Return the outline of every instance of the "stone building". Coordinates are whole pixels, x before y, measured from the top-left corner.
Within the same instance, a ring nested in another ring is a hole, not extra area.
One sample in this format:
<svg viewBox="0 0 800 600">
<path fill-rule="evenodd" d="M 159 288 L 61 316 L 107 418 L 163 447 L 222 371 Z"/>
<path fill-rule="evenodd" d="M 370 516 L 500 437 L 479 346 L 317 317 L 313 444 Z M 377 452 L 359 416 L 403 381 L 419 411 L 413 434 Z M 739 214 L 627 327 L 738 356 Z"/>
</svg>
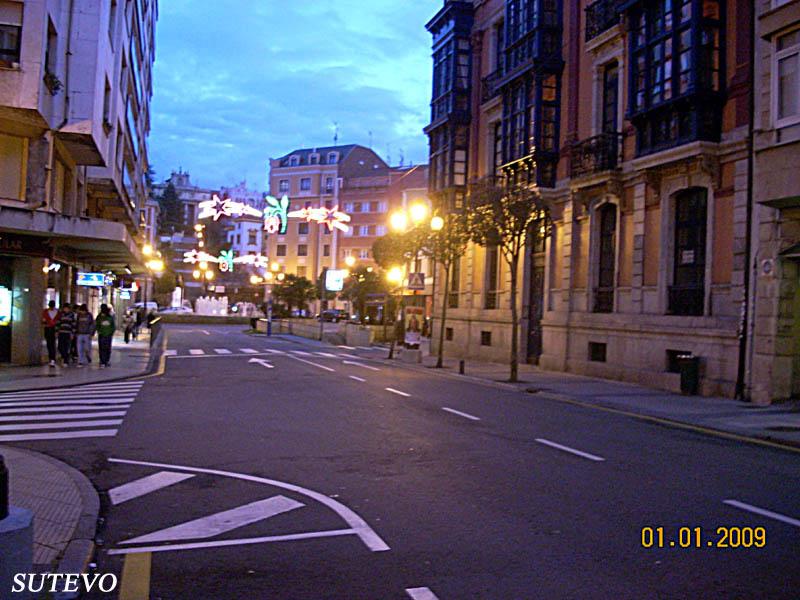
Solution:
<svg viewBox="0 0 800 600">
<path fill-rule="evenodd" d="M 156 0 L 121 2 L 114 0 L 75 0 L 67 4 L 54 0 L 26 1 L 1 0 L 0 5 L 0 297 L 0 305 L 12 313 L 0 316 L 0 362 L 37 365 L 41 359 L 40 311 L 48 300 L 88 303 L 93 311 L 101 301 L 114 302 L 117 298 L 112 276 L 143 272 L 143 225 L 147 225 L 148 169 L 147 137 L 149 133 L 155 24 L 158 10 Z M 108 276 L 102 288 L 77 285 L 79 271 L 104 273 Z"/>
<path fill-rule="evenodd" d="M 749 325 L 746 388 L 754 401 L 764 403 L 800 396 L 800 294 L 797 289 L 800 276 L 800 119 L 800 0 L 759 0 L 755 3 L 756 17 L 753 21 L 756 28 L 755 60 L 756 82 L 754 133 L 754 229 L 752 243 L 752 263 L 754 268 Z"/>
<path fill-rule="evenodd" d="M 469 200 L 470 183 L 491 177 L 505 185 L 522 183 L 539 192 L 547 208 L 546 218 L 530 234 L 526 259 L 520 274 L 525 286 L 517 301 L 524 317 L 520 339 L 525 358 L 546 368 L 631 381 L 673 390 L 679 389 L 678 357 L 691 354 L 700 360 L 700 391 L 705 394 L 734 395 L 739 372 L 739 332 L 745 295 L 749 105 L 751 51 L 748 2 L 715 0 L 537 2 L 532 0 L 488 0 L 471 2 L 448 1 L 427 26 L 434 39 L 434 87 L 430 135 L 431 191 L 455 210 Z M 494 249 L 473 247 L 461 261 L 446 345 L 447 352 L 507 361 L 510 342 L 510 304 L 507 268 Z"/>
</svg>

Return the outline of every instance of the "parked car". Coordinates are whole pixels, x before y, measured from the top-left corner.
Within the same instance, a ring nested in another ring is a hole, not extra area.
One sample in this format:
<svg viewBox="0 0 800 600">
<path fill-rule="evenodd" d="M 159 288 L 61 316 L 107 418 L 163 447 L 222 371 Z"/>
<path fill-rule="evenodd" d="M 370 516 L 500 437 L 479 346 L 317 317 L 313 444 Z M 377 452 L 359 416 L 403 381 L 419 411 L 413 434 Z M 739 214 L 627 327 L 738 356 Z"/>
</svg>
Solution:
<svg viewBox="0 0 800 600">
<path fill-rule="evenodd" d="M 349 316 L 347 312 L 341 309 L 330 309 L 322 312 L 319 318 L 325 322 L 331 322 L 336 323 L 341 320 L 347 320 Z"/>
<path fill-rule="evenodd" d="M 160 314 L 193 314 L 194 311 L 190 308 L 185 306 L 179 307 L 167 307 L 157 312 Z"/>
<path fill-rule="evenodd" d="M 146 308 L 147 312 L 155 311 L 158 312 L 159 308 L 157 303 L 153 301 L 148 301 L 146 304 Z M 136 310 L 137 310 L 143 307 L 146 303 L 140 302 L 135 302 L 131 307 Z"/>
</svg>

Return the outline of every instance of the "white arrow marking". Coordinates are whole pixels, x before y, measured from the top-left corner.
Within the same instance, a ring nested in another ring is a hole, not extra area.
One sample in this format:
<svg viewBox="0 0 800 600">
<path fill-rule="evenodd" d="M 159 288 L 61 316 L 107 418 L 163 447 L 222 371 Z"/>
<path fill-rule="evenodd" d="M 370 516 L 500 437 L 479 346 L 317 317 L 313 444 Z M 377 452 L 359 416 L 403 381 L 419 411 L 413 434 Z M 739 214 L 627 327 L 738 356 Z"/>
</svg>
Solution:
<svg viewBox="0 0 800 600">
<path fill-rule="evenodd" d="M 156 491 L 194 477 L 194 475 L 166 471 L 162 471 L 151 475 L 122 485 L 111 489 L 108 493 L 113 504 L 117 505 L 130 500 Z"/>
<path fill-rule="evenodd" d="M 122 542 L 122 544 L 133 544 L 163 542 L 180 540 L 199 539 L 208 539 L 239 528 L 304 506 L 303 504 L 280 495 L 268 499 L 255 502 L 188 522 Z"/>
<path fill-rule="evenodd" d="M 380 371 L 380 369 L 370 366 L 358 362 L 352 361 L 343 361 L 343 364 L 356 366 L 374 371 Z"/>
<path fill-rule="evenodd" d="M 427 587 L 422 587 L 418 588 L 412 588 L 406 589 L 407 594 L 414 600 L 438 600 L 437 596 Z"/>
<path fill-rule="evenodd" d="M 248 361 L 248 364 L 256 363 L 261 365 L 266 368 L 270 369 L 274 369 L 274 365 L 273 365 L 267 361 L 262 359 L 255 359 L 255 358 Z"/>
</svg>

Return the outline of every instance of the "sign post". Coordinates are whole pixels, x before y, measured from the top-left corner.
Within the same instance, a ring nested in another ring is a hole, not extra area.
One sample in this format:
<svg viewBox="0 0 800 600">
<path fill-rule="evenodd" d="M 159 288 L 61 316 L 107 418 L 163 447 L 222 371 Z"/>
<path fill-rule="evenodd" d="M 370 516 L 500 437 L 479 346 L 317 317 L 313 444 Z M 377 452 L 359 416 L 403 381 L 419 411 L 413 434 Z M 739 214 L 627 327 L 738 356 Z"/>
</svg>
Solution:
<svg viewBox="0 0 800 600">
<path fill-rule="evenodd" d="M 409 273 L 408 278 L 408 282 L 407 289 L 414 291 L 425 291 L 425 273 Z"/>
</svg>

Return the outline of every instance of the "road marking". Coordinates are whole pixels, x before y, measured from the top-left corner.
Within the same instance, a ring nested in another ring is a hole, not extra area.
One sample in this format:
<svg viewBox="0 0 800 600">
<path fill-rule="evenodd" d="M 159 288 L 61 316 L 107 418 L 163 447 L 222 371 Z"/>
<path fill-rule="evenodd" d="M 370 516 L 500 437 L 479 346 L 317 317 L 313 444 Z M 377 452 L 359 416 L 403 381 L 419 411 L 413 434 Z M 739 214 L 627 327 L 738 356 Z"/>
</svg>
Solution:
<svg viewBox="0 0 800 600">
<path fill-rule="evenodd" d="M 56 440 L 69 439 L 74 439 L 96 437 L 114 437 L 118 433 L 115 428 L 110 430 L 86 430 L 70 432 L 43 433 L 39 434 L 0 435 L 0 442 L 21 441 Z"/>
<path fill-rule="evenodd" d="M 268 348 L 264 350 L 266 351 L 264 352 L 275 355 L 278 354 L 284 354 L 284 351 L 273 349 Z"/>
<path fill-rule="evenodd" d="M 0 395 L 0 401 L 13 400 L 36 399 L 68 398 L 73 397 L 86 397 L 88 398 L 100 396 L 136 395 L 140 390 L 139 386 L 122 388 L 101 390 L 83 390 L 71 389 L 62 391 L 50 390 L 44 390 L 36 392 L 31 392 L 8 394 L 4 394 Z"/>
<path fill-rule="evenodd" d="M 335 372 L 335 369 L 322 365 L 300 358 L 296 356 L 286 354 L 286 356 L 295 360 L 318 368 L 324 370 L 331 372 Z"/>
<path fill-rule="evenodd" d="M 245 354 L 259 354 L 259 351 L 251 348 L 241 348 L 240 351 L 241 352 Z"/>
<path fill-rule="evenodd" d="M 329 353 L 323 352 L 317 352 L 314 354 L 327 358 L 337 358 L 337 355 Z"/>
<path fill-rule="evenodd" d="M 343 361 L 343 364 L 356 366 L 359 367 L 374 371 L 381 371 L 379 370 L 381 369 L 370 366 L 354 361 Z"/>
<path fill-rule="evenodd" d="M 168 357 L 175 356 L 178 354 L 177 350 L 165 350 L 164 355 Z"/>
<path fill-rule="evenodd" d="M 361 536 L 362 532 L 354 529 L 335 530 L 295 534 L 260 537 L 179 544 L 172 544 L 131 548 L 122 548 L 109 550 L 108 555 L 124 555 L 145 552 L 162 552 L 237 546 L 276 542 L 313 539 L 351 535 Z M 389 547 L 375 549 L 367 545 L 373 552 L 389 550 Z"/>
<path fill-rule="evenodd" d="M 205 354 L 204 350 L 200 349 L 189 349 L 190 355 L 196 356 Z"/>
<path fill-rule="evenodd" d="M 398 395 L 405 397 L 410 397 L 411 395 L 407 393 L 394 389 L 395 388 L 386 387 L 385 390 Z"/>
<path fill-rule="evenodd" d="M 560 450 L 594 461 L 601 462 L 605 460 L 604 458 L 578 450 L 544 439 L 539 438 L 534 441 L 544 445 Z"/>
<path fill-rule="evenodd" d="M 387 551 L 391 549 L 364 520 L 348 507 L 324 494 L 292 484 L 270 479 L 228 471 L 159 463 L 110 458 L 108 462 L 145 466 L 156 468 L 181 470 L 190 472 L 221 476 L 268 485 L 303 495 L 325 506 L 334 512 L 348 524 L 351 529 L 341 530 L 334 532 L 319 532 L 307 534 L 298 534 L 294 536 L 279 536 L 265 541 L 280 541 L 284 539 L 305 539 L 315 537 L 328 537 L 332 535 L 343 535 L 350 534 L 357 535 L 372 552 Z M 246 543 L 259 543 L 239 540 L 239 545 Z M 224 544 L 224 541 L 216 544 Z"/>
<path fill-rule="evenodd" d="M 291 350 L 292 353 L 300 356 L 313 357 L 314 355 L 310 352 L 298 350 Z"/>
<path fill-rule="evenodd" d="M 405 590 L 409 597 L 415 600 L 438 600 L 438 598 L 429 588 L 425 587 L 421 587 L 419 588 L 410 588 Z"/>
<path fill-rule="evenodd" d="M 354 376 L 355 375 L 350 375 L 349 378 L 359 382 L 366 382 L 366 380 L 360 377 Z"/>
<path fill-rule="evenodd" d="M 150 596 L 151 560 L 151 553 L 147 552 L 136 552 L 126 556 L 121 577 L 118 600 L 149 600 Z"/>
<path fill-rule="evenodd" d="M 74 419 L 93 418 L 116 417 L 124 417 L 126 412 L 97 412 L 95 413 L 52 414 L 42 415 L 28 415 L 4 416 L 0 417 L 0 422 L 33 421 L 49 421 L 55 419 Z"/>
<path fill-rule="evenodd" d="M 204 517 L 196 519 L 158 531 L 121 542 L 121 544 L 140 544 L 203 539 L 211 538 L 228 532 L 305 506 L 301 503 L 279 495 Z"/>
<path fill-rule="evenodd" d="M 337 355 L 340 358 L 359 359 L 363 358 L 361 357 L 356 355 L 344 353 L 341 353 Z"/>
<path fill-rule="evenodd" d="M 360 346 L 355 348 L 357 349 L 369 351 L 373 351 L 374 350 L 372 347 L 368 347 Z"/>
<path fill-rule="evenodd" d="M 722 501 L 723 503 L 733 507 L 766 517 L 792 525 L 796 527 L 800 527 L 800 520 L 778 513 L 735 500 L 730 499 Z"/>
<path fill-rule="evenodd" d="M 5 398 L 0 398 L 0 406 L 7 404 L 12 404 L 15 402 L 32 402 L 68 400 L 83 399 L 90 400 L 103 399 L 107 398 L 112 399 L 129 398 L 134 399 L 138 392 L 129 392 L 112 393 L 82 394 L 79 393 L 66 395 L 48 395 L 44 394 L 40 396 Z"/>
<path fill-rule="evenodd" d="M 201 355 L 181 355 L 169 357 L 171 360 L 192 359 L 213 359 L 237 357 L 248 357 L 261 354 L 266 355 L 266 352 L 249 352 L 247 353 L 234 353 L 226 355 L 209 354 Z"/>
<path fill-rule="evenodd" d="M 273 369 L 276 367 L 267 361 L 266 360 L 253 358 L 253 359 L 249 360 L 247 364 L 251 364 L 254 363 L 259 364 L 264 367 L 269 369 Z"/>
<path fill-rule="evenodd" d="M 0 402 L 0 408 L 17 407 L 44 407 L 49 406 L 54 407 L 62 405 L 83 405 L 106 404 L 130 404 L 135 399 L 131 397 L 125 398 L 101 399 L 66 400 L 34 401 L 6 402 Z"/>
<path fill-rule="evenodd" d="M 85 414 L 79 411 L 95 410 L 121 410 L 129 408 L 131 404 L 115 404 L 108 406 L 99 406 L 95 404 L 72 406 L 64 406 L 60 405 L 49 405 L 45 407 L 33 408 L 20 408 L 0 409 L 0 414 L 18 414 L 23 417 L 22 413 L 48 413 L 54 410 L 63 411 L 77 411 L 77 414 Z M 29 406 L 27 403 L 23 406 Z"/>
<path fill-rule="evenodd" d="M 215 348 L 214 350 L 217 354 L 224 355 L 232 354 L 231 350 L 226 349 L 222 348 Z"/>
<path fill-rule="evenodd" d="M 123 421 L 119 418 L 114 420 L 93 420 L 83 421 L 55 422 L 28 424 L 0 425 L 0 431 L 29 431 L 55 429 L 70 428 L 95 427 L 104 427 L 121 425 Z"/>
<path fill-rule="evenodd" d="M 116 487 L 108 491 L 112 504 L 117 505 L 133 499 L 156 491 L 194 477 L 192 474 L 179 473 L 166 471 L 159 472 Z"/>
<path fill-rule="evenodd" d="M 337 347 L 342 349 L 351 350 L 357 350 L 355 349 L 357 348 L 344 345 L 338 345 Z"/>
<path fill-rule="evenodd" d="M 442 410 L 474 421 L 480 421 L 480 418 L 470 414 L 446 407 L 442 407 Z"/>
</svg>

